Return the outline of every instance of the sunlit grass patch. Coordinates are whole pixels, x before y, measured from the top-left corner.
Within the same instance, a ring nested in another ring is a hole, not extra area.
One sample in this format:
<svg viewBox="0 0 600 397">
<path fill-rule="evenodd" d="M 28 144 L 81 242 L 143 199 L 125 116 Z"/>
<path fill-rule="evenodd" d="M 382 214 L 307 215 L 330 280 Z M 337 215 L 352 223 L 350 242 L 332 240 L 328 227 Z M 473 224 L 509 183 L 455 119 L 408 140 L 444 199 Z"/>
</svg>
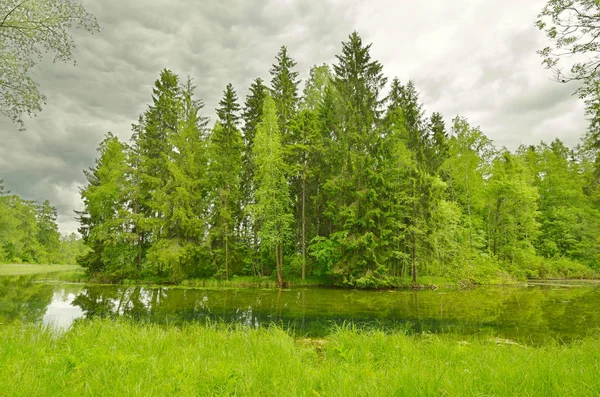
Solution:
<svg viewBox="0 0 600 397">
<path fill-rule="evenodd" d="M 51 265 L 29 264 L 0 264 L 0 276 L 26 275 L 35 274 L 58 272 L 74 272 L 79 270 L 83 271 L 83 268 L 77 265 Z"/>
</svg>

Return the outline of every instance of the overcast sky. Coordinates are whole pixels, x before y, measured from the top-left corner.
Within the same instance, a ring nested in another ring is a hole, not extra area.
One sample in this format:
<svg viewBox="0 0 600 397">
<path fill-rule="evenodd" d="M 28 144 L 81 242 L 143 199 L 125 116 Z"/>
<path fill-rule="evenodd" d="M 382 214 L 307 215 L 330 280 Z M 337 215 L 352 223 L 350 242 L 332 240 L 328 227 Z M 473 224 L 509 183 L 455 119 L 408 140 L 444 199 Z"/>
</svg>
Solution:
<svg viewBox="0 0 600 397">
<path fill-rule="evenodd" d="M 269 81 L 268 71 L 280 46 L 286 45 L 304 81 L 312 64 L 333 63 L 349 33 L 356 29 L 366 43 L 372 43 L 371 54 L 384 65 L 384 72 L 390 79 L 396 76 L 403 82 L 413 79 L 428 112 L 439 111 L 445 115 L 447 124 L 458 114 L 465 116 L 501 147 L 515 148 L 520 144 L 534 144 L 559 138 L 573 147 L 586 129 L 582 103 L 572 95 L 573 87 L 554 82 L 550 73 L 543 68 L 535 51 L 544 45 L 544 37 L 533 25 L 545 0 L 430 0 L 420 5 L 408 0 L 272 0 L 84 0 L 85 7 L 98 18 L 102 31 L 94 35 L 74 32 L 79 47 L 74 54 L 78 65 L 55 63 L 45 59 L 35 70 L 35 77 L 49 101 L 37 118 L 27 121 L 27 131 L 23 132 L 6 120 L 0 119 L 0 179 L 4 179 L 6 188 L 28 199 L 42 200 L 48 198 L 58 210 L 60 232 L 67 233 L 77 230 L 72 210 L 83 208 L 78 189 L 86 183 L 81 170 L 93 165 L 97 146 L 108 130 L 127 141 L 131 134 L 131 126 L 151 100 L 151 88 L 161 69 L 168 67 L 183 77 L 190 75 L 198 86 L 196 95 L 206 101 L 204 113 L 214 121 L 216 105 L 227 83 L 232 82 L 242 102 L 252 79 L 259 77 Z"/>
</svg>

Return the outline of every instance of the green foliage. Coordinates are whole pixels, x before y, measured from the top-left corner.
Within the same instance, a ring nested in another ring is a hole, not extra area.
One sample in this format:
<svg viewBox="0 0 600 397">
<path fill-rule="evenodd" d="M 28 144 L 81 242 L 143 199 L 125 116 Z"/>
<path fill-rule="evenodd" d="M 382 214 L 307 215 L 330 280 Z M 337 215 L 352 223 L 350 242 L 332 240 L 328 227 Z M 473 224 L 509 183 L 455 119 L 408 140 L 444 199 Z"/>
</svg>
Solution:
<svg viewBox="0 0 600 397">
<path fill-rule="evenodd" d="M 134 257 L 129 258 L 123 254 L 122 250 L 128 248 L 128 241 L 130 237 L 127 221 L 128 214 L 126 206 L 128 190 L 126 177 L 127 161 L 124 144 L 116 137 L 109 133 L 101 144 L 98 150 L 100 154 L 95 166 L 85 173 L 89 185 L 80 191 L 85 205 L 85 210 L 79 214 L 81 225 L 79 230 L 86 244 L 91 250 L 88 254 L 81 258 L 79 263 L 91 272 L 105 271 L 112 274 L 126 275 L 135 270 Z"/>
<path fill-rule="evenodd" d="M 24 263 L 53 264 L 61 262 L 59 257 L 60 243 L 60 236 L 56 222 L 56 210 L 47 199 L 41 204 L 27 200 L 4 190 L 3 181 L 0 179 L 0 263 Z"/>
<path fill-rule="evenodd" d="M 95 276 L 110 280 L 145 278 L 177 282 L 203 276 L 226 280 L 236 276 L 276 276 L 279 287 L 285 286 L 285 278 L 319 278 L 324 284 L 364 288 L 378 288 L 419 283 L 419 277 L 451 280 L 470 284 L 501 283 L 558 273 L 569 277 L 592 276 L 600 259 L 600 191 L 599 150 L 590 133 L 576 149 L 568 149 L 559 141 L 516 151 L 497 150 L 483 132 L 459 115 L 448 126 L 440 113 L 426 114 L 415 84 L 393 79 L 384 98 L 387 81 L 381 63 L 371 58 L 371 47 L 354 31 L 343 44 L 335 64 L 312 67 L 301 98 L 298 92 L 299 75 L 285 45 L 281 48 L 271 69 L 270 89 L 259 78 L 252 82 L 242 110 L 232 84 L 226 86 L 212 131 L 207 131 L 208 119 L 200 115 L 204 103 L 194 98 L 191 80 L 182 86 L 177 75 L 165 68 L 153 88 L 152 102 L 134 127 L 131 145 L 125 145 L 110 135 L 101 145 L 97 165 L 86 173 L 88 184 L 81 192 L 87 208 L 80 215 L 82 236 L 89 250 L 79 261 Z M 47 258 L 56 254 L 56 240 L 48 241 L 36 217 L 35 212 L 21 217 L 25 225 L 17 243 L 5 243 L 0 250 L 2 257 L 19 256 L 20 262 L 46 251 Z M 17 220 L 4 216 L 0 205 L 0 223 L 7 230 L 17 230 Z M 11 241 L 16 234 L 0 231 L 3 241 Z M 553 264 L 568 260 L 556 269 Z M 42 211 L 52 217 L 49 207 Z"/>
<path fill-rule="evenodd" d="M 243 129 L 244 149 L 243 159 L 244 167 L 244 175 L 243 179 L 245 196 L 251 198 L 254 191 L 252 184 L 254 173 L 254 164 L 252 154 L 254 142 L 254 138 L 256 134 L 256 128 L 262 117 L 264 100 L 268 93 L 268 89 L 263 83 L 262 79 L 258 78 L 253 81 L 250 87 L 250 93 L 246 99 L 242 116 L 244 123 Z"/>
<path fill-rule="evenodd" d="M 486 219 L 488 230 L 489 248 L 494 255 L 501 259 L 521 266 L 525 264 L 524 259 L 535 255 L 533 243 L 539 234 L 538 209 L 539 192 L 532 184 L 532 177 L 521 160 L 504 150 L 494 161 L 492 169 L 492 175 L 489 180 L 487 192 L 487 214 Z"/>
<path fill-rule="evenodd" d="M 99 27 L 95 18 L 89 14 L 78 0 L 3 0 L 0 4 L 0 114 L 5 115 L 24 129 L 24 122 L 22 116 L 26 114 L 31 116 L 39 112 L 46 98 L 38 89 L 38 85 L 30 75 L 30 71 L 41 58 L 44 52 L 54 53 L 54 60 L 66 62 L 72 59 L 72 53 L 75 47 L 75 43 L 70 33 L 72 27 L 86 30 L 92 33 L 99 31 Z"/>
<path fill-rule="evenodd" d="M 549 259 L 544 259 L 537 270 L 538 275 L 534 273 L 531 278 L 537 278 L 546 279 L 550 278 L 561 279 L 586 279 L 597 278 L 598 276 L 597 272 L 582 264 L 567 258 L 561 257 L 556 257 Z"/>
<path fill-rule="evenodd" d="M 545 33 L 551 44 L 537 52 L 543 59 L 544 66 L 552 71 L 556 80 L 562 83 L 573 81 L 580 81 L 575 92 L 580 98 L 585 100 L 587 114 L 591 120 L 590 131 L 595 146 L 600 148 L 600 76 L 599 72 L 600 58 L 600 44 L 598 40 L 600 36 L 600 3 L 596 0 L 549 0 L 538 15 L 536 23 L 537 28 Z"/>
<path fill-rule="evenodd" d="M 338 64 L 334 65 L 333 86 L 338 94 L 340 102 L 337 115 L 342 128 L 336 130 L 332 150 L 339 157 L 335 158 L 328 179 L 324 184 L 327 200 L 325 215 L 329 218 L 334 230 L 330 231 L 328 238 L 335 242 L 339 251 L 338 258 L 331 271 L 347 280 L 353 279 L 363 272 L 376 269 L 379 264 L 384 264 L 386 259 L 385 241 L 381 236 L 388 231 L 381 227 L 385 221 L 385 214 L 381 208 L 381 180 L 380 175 L 382 164 L 379 151 L 379 131 L 376 126 L 381 114 L 381 103 L 380 92 L 386 81 L 382 73 L 382 66 L 379 62 L 372 60 L 369 51 L 371 45 L 363 45 L 361 37 L 355 32 L 349 36 L 349 41 L 343 43 L 342 54 L 338 56 Z"/>
<path fill-rule="evenodd" d="M 57 263 L 59 247 L 60 245 L 60 236 L 56 222 L 57 218 L 57 213 L 56 208 L 52 207 L 49 200 L 45 200 L 37 209 L 37 214 L 36 214 L 38 230 L 37 235 L 37 240 L 43 249 L 43 253 L 39 259 L 40 262 L 45 263 Z"/>
<path fill-rule="evenodd" d="M 77 263 L 77 259 L 84 256 L 88 254 L 90 248 L 85 245 L 83 240 L 74 233 L 67 235 L 61 235 L 60 240 L 60 245 L 58 255 L 57 263 L 68 265 L 74 265 Z"/>
<path fill-rule="evenodd" d="M 289 233 L 290 214 L 289 209 L 290 203 L 285 173 L 285 164 L 283 160 L 281 141 L 274 101 L 268 96 L 264 100 L 263 117 L 258 126 L 253 153 L 254 161 L 257 165 L 255 174 L 256 196 L 256 203 L 250 210 L 259 221 L 261 226 L 259 234 L 266 246 L 272 248 L 284 242 Z"/>
<path fill-rule="evenodd" d="M 520 156 L 527 162 L 529 167 L 535 175 L 534 183 L 540 194 L 540 213 L 539 220 L 541 224 L 540 234 L 536 242 L 537 253 L 546 258 L 559 257 L 566 257 L 595 268 L 599 255 L 598 246 L 595 242 L 595 232 L 600 229 L 600 213 L 597 208 L 586 193 L 587 176 L 583 164 L 576 160 L 574 151 L 568 148 L 559 140 L 555 140 L 549 145 L 542 142 L 538 147 L 520 148 Z"/>
<path fill-rule="evenodd" d="M 210 220 L 210 229 L 209 238 L 216 268 L 224 274 L 225 279 L 229 280 L 230 264 L 230 258 L 234 257 L 239 238 L 239 232 L 242 221 L 242 211 L 241 180 L 243 168 L 243 143 L 241 133 L 237 127 L 239 118 L 238 113 L 240 109 L 233 86 L 229 84 L 226 88 L 223 99 L 219 103 L 221 107 L 217 109 L 219 120 L 215 125 L 209 140 L 209 182 L 211 189 L 209 194 Z"/>
<path fill-rule="evenodd" d="M 264 100 L 268 94 L 269 90 L 263 83 L 263 79 L 257 78 L 251 84 L 249 90 L 250 92 L 246 98 L 242 114 L 243 124 L 242 130 L 243 134 L 244 147 L 242 157 L 243 169 L 241 181 L 241 205 L 244 210 L 242 214 L 241 235 L 243 248 L 247 251 L 243 261 L 244 266 L 242 271 L 246 274 L 252 274 L 257 275 L 262 274 L 262 269 L 259 265 L 259 257 L 258 226 L 247 210 L 255 201 L 254 195 L 256 187 L 254 184 L 254 178 L 255 166 L 253 156 L 254 141 L 258 124 L 262 119 Z"/>
<path fill-rule="evenodd" d="M 296 111 L 298 100 L 298 86 L 300 82 L 298 78 L 299 73 L 293 70 L 297 63 L 288 55 L 286 46 L 282 46 L 276 57 L 276 62 L 269 71 L 272 77 L 271 86 L 271 95 L 275 103 L 280 131 L 285 140 L 287 137 L 288 127 L 291 120 Z"/>
<path fill-rule="evenodd" d="M 258 126 L 253 150 L 254 160 L 256 167 L 254 180 L 256 188 L 255 195 L 256 202 L 250 208 L 252 215 L 259 225 L 258 235 L 261 241 L 261 246 L 265 249 L 275 249 L 276 265 L 280 286 L 283 282 L 282 274 L 283 260 L 283 245 L 290 236 L 290 225 L 293 219 L 290 209 L 291 205 L 286 177 L 286 169 L 284 161 L 275 103 L 271 97 L 267 96 L 264 101 L 262 119 Z"/>
<path fill-rule="evenodd" d="M 325 98 L 326 89 L 331 85 L 332 77 L 330 67 L 326 64 L 310 67 L 309 77 L 304 88 L 302 100 L 300 105 L 301 109 L 316 110 L 321 106 Z"/>
</svg>

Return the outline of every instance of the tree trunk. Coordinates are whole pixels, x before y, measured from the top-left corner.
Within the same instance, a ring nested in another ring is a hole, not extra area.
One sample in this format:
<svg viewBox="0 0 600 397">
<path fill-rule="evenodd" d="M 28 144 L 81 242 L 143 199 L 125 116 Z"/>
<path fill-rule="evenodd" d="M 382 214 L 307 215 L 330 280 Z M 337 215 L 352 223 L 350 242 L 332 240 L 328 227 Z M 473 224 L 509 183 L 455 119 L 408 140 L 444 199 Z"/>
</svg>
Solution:
<svg viewBox="0 0 600 397">
<path fill-rule="evenodd" d="M 417 276 L 416 255 L 416 236 L 414 231 L 413 230 L 412 237 L 412 282 L 415 283 L 417 282 Z"/>
<path fill-rule="evenodd" d="M 225 267 L 226 279 L 228 282 L 229 278 L 229 268 L 228 263 L 229 257 L 228 242 L 228 238 L 227 231 L 226 229 L 225 242 Z"/>
<path fill-rule="evenodd" d="M 469 250 L 470 258 L 472 255 L 473 238 L 472 235 L 472 227 L 471 206 L 471 200 L 469 186 L 469 181 L 468 174 L 469 173 L 465 172 L 466 186 L 467 204 L 467 208 L 469 223 L 469 240 L 470 246 Z"/>
<path fill-rule="evenodd" d="M 283 262 L 284 250 L 283 245 L 280 245 L 280 259 L 279 264 L 280 262 L 279 274 L 279 278 L 281 287 L 283 288 L 285 283 L 283 277 Z"/>
<path fill-rule="evenodd" d="M 495 217 L 494 222 L 493 244 L 493 253 L 495 256 L 497 252 L 498 228 L 499 220 L 500 216 L 499 216 L 501 204 L 501 200 L 498 198 L 497 200 Z"/>
<path fill-rule="evenodd" d="M 260 259 L 258 253 L 259 250 L 258 245 L 258 236 L 256 224 L 253 221 L 252 229 L 251 234 L 252 232 L 252 244 L 251 259 L 255 268 L 256 273 L 262 278 L 264 274 L 264 264 L 260 260 L 260 265 L 256 263 Z"/>
<path fill-rule="evenodd" d="M 417 198 L 416 179 L 413 182 L 413 192 L 412 213 L 413 217 L 412 221 L 413 225 L 412 238 L 412 250 L 411 254 L 412 258 L 411 257 L 412 263 L 412 281 L 414 285 L 417 280 L 416 255 L 416 239 L 417 217 L 417 211 L 416 202 Z"/>
<path fill-rule="evenodd" d="M 142 249 L 143 243 L 144 237 L 143 239 L 143 235 L 140 231 L 140 233 L 138 241 L 137 263 L 137 270 L 140 271 L 142 270 Z"/>
<path fill-rule="evenodd" d="M 304 172 L 302 186 L 302 211 L 301 218 L 302 224 L 302 280 L 305 280 L 306 272 L 306 222 L 305 213 L 306 191 L 306 158 L 304 161 Z"/>
<path fill-rule="evenodd" d="M 276 262 L 277 280 L 279 288 L 283 288 L 284 285 L 282 272 L 283 250 L 281 244 L 277 244 L 276 247 L 275 251 L 276 257 Z"/>
</svg>

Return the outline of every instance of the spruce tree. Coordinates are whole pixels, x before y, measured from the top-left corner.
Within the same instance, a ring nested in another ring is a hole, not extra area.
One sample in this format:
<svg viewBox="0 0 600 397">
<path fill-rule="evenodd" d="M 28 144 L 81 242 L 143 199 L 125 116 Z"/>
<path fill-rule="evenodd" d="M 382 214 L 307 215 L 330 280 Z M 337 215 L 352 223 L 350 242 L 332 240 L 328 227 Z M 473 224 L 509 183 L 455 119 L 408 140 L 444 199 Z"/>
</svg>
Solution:
<svg viewBox="0 0 600 397">
<path fill-rule="evenodd" d="M 242 160 L 243 164 L 243 172 L 241 186 L 242 208 L 244 209 L 242 223 L 243 244 L 249 253 L 244 260 L 246 266 L 253 269 L 254 274 L 262 274 L 257 264 L 258 244 L 257 226 L 249 216 L 248 211 L 249 206 L 255 202 L 254 195 L 255 191 L 254 178 L 255 167 L 253 157 L 253 150 L 257 127 L 262 117 L 264 100 L 268 93 L 268 87 L 264 85 L 262 79 L 258 78 L 251 83 L 250 92 L 247 96 L 242 114 L 244 124 L 242 129 L 244 145 Z"/>
<path fill-rule="evenodd" d="M 388 232 L 381 228 L 383 212 L 382 212 L 379 192 L 383 189 L 380 177 L 382 163 L 378 160 L 381 132 L 378 126 L 380 121 L 382 101 L 380 93 L 386 82 L 380 63 L 371 59 L 370 52 L 370 45 L 363 45 L 361 37 L 355 32 L 350 35 L 348 42 L 343 43 L 342 54 L 337 56 L 338 63 L 334 65 L 334 75 L 333 84 L 339 97 L 338 125 L 334 131 L 336 142 L 333 152 L 338 156 L 337 167 L 324 187 L 328 193 L 328 213 L 334 226 L 334 231 L 329 238 L 339 251 L 339 259 L 333 264 L 332 275 L 340 276 L 344 282 L 355 284 L 363 275 L 379 270 L 387 258 L 386 242 L 380 234 Z"/>
<path fill-rule="evenodd" d="M 308 220 L 309 218 L 314 220 L 314 216 L 310 216 L 314 210 L 313 199 L 317 192 L 314 182 L 314 176 L 318 158 L 318 151 L 320 147 L 320 134 L 317 115 L 315 111 L 305 109 L 296 114 L 290 125 L 290 133 L 292 137 L 288 150 L 290 160 L 289 173 L 292 181 L 291 185 L 292 195 L 294 199 L 295 228 L 294 239 L 298 241 L 302 259 L 301 274 L 302 279 L 306 279 L 306 261 L 307 243 L 315 234 L 315 229 Z"/>
<path fill-rule="evenodd" d="M 231 254 L 235 248 L 240 231 L 241 215 L 241 190 L 243 139 L 240 131 L 237 127 L 239 118 L 238 113 L 240 109 L 235 91 L 232 85 L 228 84 L 225 90 L 223 99 L 219 103 L 220 107 L 216 110 L 220 119 L 215 125 L 210 138 L 210 151 L 209 175 L 211 190 L 210 206 L 211 210 L 211 230 L 209 234 L 217 268 L 223 271 L 225 279 L 229 280 Z M 224 263 L 224 269 L 220 268 L 219 263 Z"/>
<path fill-rule="evenodd" d="M 204 106 L 203 101 L 194 98 L 195 87 L 189 77 L 186 84 L 180 87 L 179 110 L 177 130 L 168 136 L 170 153 L 165 153 L 168 172 L 160 202 L 160 208 L 163 215 L 161 239 L 154 242 L 149 253 L 151 262 L 159 263 L 161 268 L 167 270 L 170 280 L 177 281 L 192 276 L 211 275 L 203 265 L 209 258 L 205 243 L 207 208 L 207 185 L 208 179 L 206 174 L 207 160 L 205 136 L 208 119 L 200 114 Z"/>
<path fill-rule="evenodd" d="M 448 136 L 443 118 L 439 112 L 434 112 L 429 120 L 427 127 L 429 131 L 429 140 L 426 148 L 427 166 L 428 171 L 431 175 L 435 175 L 439 174 L 441 168 L 449 155 Z"/>
<path fill-rule="evenodd" d="M 429 173 L 427 150 L 430 145 L 427 126 L 424 120 L 424 115 L 417 91 L 413 82 L 409 81 L 406 86 L 397 87 L 393 90 L 394 94 L 391 99 L 400 103 L 390 102 L 388 110 L 396 108 L 401 112 L 401 118 L 404 124 L 406 148 L 411 152 L 412 164 L 408 178 L 411 187 L 407 188 L 410 205 L 410 209 L 405 218 L 407 234 L 407 252 L 410 257 L 412 282 L 417 282 L 419 258 L 424 263 L 430 243 L 431 226 L 430 222 L 432 212 L 441 196 L 440 190 L 444 188 L 435 177 Z"/>
<path fill-rule="evenodd" d="M 164 216 L 164 208 L 161 208 L 161 204 L 164 200 L 164 188 L 170 177 L 167 164 L 172 150 L 169 137 L 177 133 L 181 111 L 181 90 L 179 84 L 179 77 L 168 69 L 164 69 L 155 83 L 152 97 L 153 103 L 140 118 L 141 123 L 134 127 L 133 145 L 136 149 L 136 178 L 139 182 L 139 209 L 140 215 L 136 226 L 140 233 L 146 234 L 148 239 L 157 241 L 166 230 L 163 226 Z"/>
<path fill-rule="evenodd" d="M 129 243 L 128 210 L 126 206 L 128 185 L 126 178 L 127 166 L 126 147 L 116 137 L 109 133 L 100 145 L 98 149 L 100 155 L 95 166 L 85 173 L 89 185 L 81 190 L 81 195 L 84 202 L 84 210 L 78 213 L 82 225 L 79 230 L 87 246 L 92 249 L 85 257 L 81 258 L 80 264 L 85 267 L 92 273 L 102 272 L 108 277 L 116 279 L 135 276 L 138 268 L 135 264 L 136 248 Z"/>
<path fill-rule="evenodd" d="M 289 55 L 286 47 L 282 46 L 276 57 L 276 62 L 269 71 L 272 77 L 271 84 L 271 96 L 275 102 L 279 124 L 280 131 L 282 135 L 284 145 L 286 144 L 289 127 L 292 118 L 297 110 L 297 106 L 299 101 L 298 92 L 298 88 L 300 81 L 298 78 L 299 73 L 293 70 L 297 64 Z"/>
</svg>

